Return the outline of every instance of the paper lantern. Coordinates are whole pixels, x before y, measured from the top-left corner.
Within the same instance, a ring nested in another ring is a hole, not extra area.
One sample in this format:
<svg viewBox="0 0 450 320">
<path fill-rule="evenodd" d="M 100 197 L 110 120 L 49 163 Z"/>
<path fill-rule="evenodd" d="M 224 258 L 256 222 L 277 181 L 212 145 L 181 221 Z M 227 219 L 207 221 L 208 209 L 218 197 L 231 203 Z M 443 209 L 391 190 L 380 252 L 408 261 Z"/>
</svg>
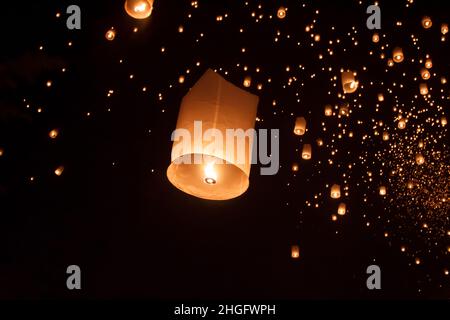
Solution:
<svg viewBox="0 0 450 320">
<path fill-rule="evenodd" d="M 0 157 L 3 156 L 4 152 L 4 149 L 2 148 L 0 148 Z"/>
<path fill-rule="evenodd" d="M 446 84 L 447 83 L 447 79 L 445 77 L 441 77 L 441 84 Z"/>
<path fill-rule="evenodd" d="M 386 131 L 384 131 L 382 136 L 384 141 L 388 141 L 389 139 L 389 133 Z"/>
<path fill-rule="evenodd" d="M 441 25 L 441 33 L 444 35 L 446 35 L 448 32 L 449 31 L 448 24 L 444 23 Z"/>
<path fill-rule="evenodd" d="M 213 71 L 209 69 L 204 74 L 184 97 L 181 103 L 176 128 L 172 136 L 173 144 L 171 158 L 171 163 L 167 170 L 168 180 L 177 188 L 189 194 L 200 198 L 214 200 L 224 200 L 234 198 L 245 192 L 249 185 L 249 178 L 251 163 L 253 136 L 258 101 L 258 97 L 243 90 L 229 82 Z M 217 139 L 222 140 L 229 136 L 230 130 L 241 131 L 241 136 L 233 135 L 225 142 L 217 144 Z M 207 137 L 207 132 L 214 133 L 214 136 Z"/>
<path fill-rule="evenodd" d="M 184 75 L 180 75 L 178 81 L 181 85 L 182 84 L 185 82 L 185 76 Z"/>
<path fill-rule="evenodd" d="M 431 69 L 433 65 L 432 60 L 431 58 L 427 58 L 425 61 L 425 66 L 427 69 Z"/>
<path fill-rule="evenodd" d="M 409 189 L 413 189 L 414 185 L 414 184 L 410 179 L 407 183 L 407 188 Z"/>
<path fill-rule="evenodd" d="M 319 146 L 323 146 L 323 140 L 321 138 L 317 138 L 316 141 L 317 145 Z"/>
<path fill-rule="evenodd" d="M 332 110 L 332 106 L 330 105 L 326 105 L 324 109 L 325 116 L 331 116 L 333 112 Z"/>
<path fill-rule="evenodd" d="M 336 199 L 340 198 L 341 196 L 340 185 L 336 184 L 333 184 L 331 188 L 330 194 L 331 198 Z"/>
<path fill-rule="evenodd" d="M 393 67 L 394 65 L 394 61 L 392 59 L 388 59 L 387 62 L 387 63 L 389 67 Z"/>
<path fill-rule="evenodd" d="M 58 166 L 60 167 L 56 168 L 54 172 L 56 176 L 61 176 L 64 170 L 64 166 Z"/>
<path fill-rule="evenodd" d="M 398 128 L 401 129 L 405 129 L 406 127 L 406 120 L 402 118 L 403 119 L 399 119 L 398 124 Z"/>
<path fill-rule="evenodd" d="M 331 217 L 332 221 L 337 221 L 337 215 L 333 214 Z"/>
<path fill-rule="evenodd" d="M 416 163 L 419 165 L 421 165 L 425 163 L 425 159 L 423 155 L 419 153 L 420 154 L 416 154 L 415 159 Z"/>
<path fill-rule="evenodd" d="M 304 135 L 306 131 L 306 119 L 303 117 L 297 117 L 296 120 L 295 124 L 294 133 L 297 135 Z"/>
<path fill-rule="evenodd" d="M 397 63 L 401 63 L 404 59 L 404 55 L 402 49 L 403 48 L 397 47 L 393 49 L 393 61 Z"/>
<path fill-rule="evenodd" d="M 297 163 L 293 163 L 291 168 L 293 172 L 298 172 L 299 168 L 299 165 Z"/>
<path fill-rule="evenodd" d="M 418 145 L 419 148 L 423 148 L 424 146 L 423 140 L 419 140 Z"/>
<path fill-rule="evenodd" d="M 349 109 L 347 103 L 346 105 L 342 105 L 339 109 L 339 114 L 343 116 L 348 115 L 349 113 Z"/>
<path fill-rule="evenodd" d="M 379 189 L 379 195 L 384 196 L 385 196 L 387 192 L 386 191 L 386 187 L 384 186 L 380 186 Z"/>
<path fill-rule="evenodd" d="M 303 145 L 302 154 L 302 159 L 307 160 L 311 159 L 312 153 L 312 149 L 311 144 L 305 144 Z"/>
<path fill-rule="evenodd" d="M 427 80 L 430 79 L 431 75 L 429 71 L 427 70 L 429 69 L 423 68 L 422 67 L 420 74 L 421 72 L 421 76 L 423 80 Z"/>
<path fill-rule="evenodd" d="M 346 204 L 344 203 L 340 203 L 338 207 L 338 215 L 345 215 L 346 211 Z"/>
<path fill-rule="evenodd" d="M 442 116 L 441 119 L 441 124 L 442 126 L 446 126 L 447 124 L 447 120 L 445 116 Z"/>
<path fill-rule="evenodd" d="M 379 42 L 380 38 L 378 34 L 379 33 L 374 33 L 372 36 L 372 42 L 377 43 Z"/>
<path fill-rule="evenodd" d="M 431 28 L 432 24 L 432 21 L 430 17 L 428 16 L 424 16 L 422 19 L 422 26 L 426 29 L 427 29 Z"/>
<path fill-rule="evenodd" d="M 109 41 L 110 41 L 114 40 L 116 33 L 114 29 L 112 28 L 108 30 L 105 34 L 105 38 Z"/>
<path fill-rule="evenodd" d="M 421 83 L 419 87 L 420 90 L 420 94 L 423 95 L 427 95 L 429 93 L 427 84 L 425 83 Z"/>
<path fill-rule="evenodd" d="M 48 133 L 50 134 L 48 134 L 51 139 L 55 139 L 59 134 L 59 130 L 55 129 L 52 130 Z"/>
<path fill-rule="evenodd" d="M 135 19 L 143 19 L 148 18 L 151 14 L 152 13 L 154 0 L 126 0 L 125 3 L 125 10 L 129 16 L 130 16 Z"/>
<path fill-rule="evenodd" d="M 298 259 L 300 256 L 300 250 L 299 246 L 296 245 L 292 245 L 291 248 L 291 258 L 296 259 Z"/>
<path fill-rule="evenodd" d="M 246 76 L 244 79 L 243 84 L 243 86 L 247 88 L 251 86 L 251 78 L 250 76 Z"/>
<path fill-rule="evenodd" d="M 380 102 L 384 101 L 384 95 L 381 93 L 379 93 L 378 96 L 378 101 Z"/>
<path fill-rule="evenodd" d="M 353 72 L 349 72 L 347 71 L 341 73 L 341 77 L 342 85 L 344 93 L 352 93 L 356 91 L 358 87 L 359 82 L 355 80 L 355 76 Z"/>
<path fill-rule="evenodd" d="M 284 19 L 286 17 L 286 13 L 287 9 L 284 7 L 280 7 L 277 12 L 277 17 L 280 19 Z"/>
</svg>

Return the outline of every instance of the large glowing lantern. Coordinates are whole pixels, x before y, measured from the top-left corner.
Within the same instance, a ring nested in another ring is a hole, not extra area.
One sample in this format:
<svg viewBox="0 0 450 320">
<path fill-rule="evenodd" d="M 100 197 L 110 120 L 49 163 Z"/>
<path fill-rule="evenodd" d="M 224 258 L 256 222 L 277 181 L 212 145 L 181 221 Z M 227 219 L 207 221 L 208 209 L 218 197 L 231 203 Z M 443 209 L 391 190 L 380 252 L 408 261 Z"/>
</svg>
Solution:
<svg viewBox="0 0 450 320">
<path fill-rule="evenodd" d="M 306 119 L 303 117 L 297 117 L 295 122 L 294 133 L 297 135 L 304 135 L 306 131 Z"/>
<path fill-rule="evenodd" d="M 167 170 L 167 177 L 172 184 L 179 189 L 189 194 L 200 198 L 214 200 L 225 200 L 237 197 L 246 191 L 249 185 L 253 138 L 257 107 L 259 98 L 241 89 L 229 82 L 213 71 L 209 69 L 205 73 L 191 89 L 182 100 L 177 121 L 176 129 L 172 135 L 173 144 L 171 158 L 171 163 Z"/>
<path fill-rule="evenodd" d="M 291 248 L 291 258 L 296 259 L 298 259 L 300 256 L 300 250 L 299 246 L 296 245 L 292 245 Z"/>
<path fill-rule="evenodd" d="M 429 93 L 427 84 L 425 83 L 421 83 L 419 87 L 420 93 L 422 95 L 427 95 Z"/>
<path fill-rule="evenodd" d="M 312 153 L 312 148 L 311 144 L 304 144 L 302 150 L 302 159 L 307 160 L 311 159 Z"/>
<path fill-rule="evenodd" d="M 338 209 L 338 215 L 345 215 L 346 211 L 346 204 L 342 202 L 342 203 L 339 204 Z"/>
<path fill-rule="evenodd" d="M 341 195 L 340 186 L 341 185 L 335 184 L 333 185 L 332 185 L 330 193 L 331 198 L 336 199 L 340 198 Z"/>
<path fill-rule="evenodd" d="M 379 195 L 384 196 L 386 195 L 387 191 L 385 186 L 380 186 L 379 189 Z"/>
<path fill-rule="evenodd" d="M 154 0 L 126 0 L 125 5 L 125 10 L 130 17 L 137 19 L 143 19 L 148 18 L 151 14 L 152 13 Z"/>
<path fill-rule="evenodd" d="M 351 72 L 345 71 L 347 72 L 342 72 L 341 77 L 342 85 L 344 93 L 352 93 L 356 91 L 358 87 L 359 82 L 355 80 L 355 76 L 353 72 Z"/>
</svg>

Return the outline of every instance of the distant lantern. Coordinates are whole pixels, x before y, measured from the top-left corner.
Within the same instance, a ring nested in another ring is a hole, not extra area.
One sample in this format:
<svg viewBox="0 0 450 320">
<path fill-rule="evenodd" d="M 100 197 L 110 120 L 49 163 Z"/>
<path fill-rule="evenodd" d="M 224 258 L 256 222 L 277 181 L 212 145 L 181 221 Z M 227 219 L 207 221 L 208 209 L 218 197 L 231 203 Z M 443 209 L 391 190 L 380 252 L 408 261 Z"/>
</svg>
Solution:
<svg viewBox="0 0 450 320">
<path fill-rule="evenodd" d="M 410 179 L 407 183 L 407 188 L 409 189 L 413 189 L 414 185 L 414 184 Z"/>
<path fill-rule="evenodd" d="M 125 10 L 129 16 L 130 16 L 135 19 L 143 19 L 148 18 L 151 14 L 152 13 L 154 0 L 126 0 L 125 3 Z"/>
<path fill-rule="evenodd" d="M 298 172 L 299 170 L 299 165 L 297 163 L 293 163 L 291 168 L 293 172 Z"/>
<path fill-rule="evenodd" d="M 321 138 L 317 138 L 316 141 L 317 145 L 319 146 L 323 146 L 323 140 Z"/>
<path fill-rule="evenodd" d="M 347 104 L 343 105 L 339 108 L 339 114 L 343 116 L 348 115 L 349 113 L 349 109 Z"/>
<path fill-rule="evenodd" d="M 448 24 L 444 23 L 441 25 L 441 33 L 444 35 L 446 35 L 448 32 L 449 31 Z"/>
<path fill-rule="evenodd" d="M 331 217 L 332 221 L 337 221 L 337 215 L 333 214 Z"/>
<path fill-rule="evenodd" d="M 384 141 L 388 141 L 389 139 L 389 133 L 386 131 L 384 131 L 382 137 Z"/>
<path fill-rule="evenodd" d="M 423 155 L 419 153 L 420 154 L 416 154 L 415 158 L 416 164 L 421 165 L 425 163 L 425 159 Z"/>
<path fill-rule="evenodd" d="M 173 144 L 171 156 L 171 163 L 167 170 L 168 180 L 176 187 L 184 192 L 199 198 L 214 200 L 225 200 L 237 197 L 245 192 L 249 186 L 253 139 L 253 134 L 259 98 L 239 88 L 226 80 L 209 68 L 183 98 L 180 107 L 176 128 L 172 135 Z"/>
<path fill-rule="evenodd" d="M 431 58 L 427 58 L 425 61 L 425 66 L 427 69 L 431 69 L 433 65 L 432 60 Z"/>
<path fill-rule="evenodd" d="M 4 149 L 0 147 L 0 157 L 3 156 L 4 152 Z"/>
<path fill-rule="evenodd" d="M 432 21 L 430 17 L 428 16 L 424 16 L 422 19 L 422 24 L 423 28 L 427 29 L 431 28 L 432 24 Z"/>
<path fill-rule="evenodd" d="M 406 127 L 406 120 L 402 118 L 402 120 L 401 118 L 398 122 L 398 128 L 401 129 L 405 129 Z"/>
<path fill-rule="evenodd" d="M 445 116 L 442 116 L 441 119 L 441 124 L 442 126 L 446 126 L 447 124 L 447 120 Z"/>
<path fill-rule="evenodd" d="M 336 184 L 335 184 L 333 185 L 332 185 L 330 193 L 331 198 L 336 199 L 340 198 L 341 196 L 340 185 Z"/>
<path fill-rule="evenodd" d="M 299 246 L 295 245 L 292 245 L 291 248 L 291 258 L 294 259 L 298 259 L 300 256 L 300 250 Z"/>
<path fill-rule="evenodd" d="M 180 75 L 178 81 L 181 85 L 182 84 L 185 82 L 185 76 L 184 75 Z"/>
<path fill-rule="evenodd" d="M 431 75 L 429 71 L 427 70 L 429 69 L 423 68 L 422 67 L 420 74 L 421 72 L 421 76 L 423 80 L 427 80 L 430 79 Z"/>
<path fill-rule="evenodd" d="M 294 133 L 297 135 L 304 135 L 306 131 L 306 119 L 303 117 L 297 117 L 295 122 Z"/>
<path fill-rule="evenodd" d="M 277 17 L 280 19 L 284 19 L 286 17 L 286 13 L 287 9 L 284 7 L 280 7 L 277 12 Z"/>
<path fill-rule="evenodd" d="M 420 90 L 420 94 L 423 95 L 427 95 L 429 93 L 427 84 L 425 83 L 421 83 L 419 87 Z"/>
<path fill-rule="evenodd" d="M 48 134 L 51 139 L 55 139 L 59 134 L 59 131 L 56 129 L 54 129 L 50 131 L 49 134 Z"/>
<path fill-rule="evenodd" d="M 105 34 L 105 38 L 109 41 L 110 41 L 114 40 L 116 33 L 114 29 L 112 28 L 108 30 Z"/>
<path fill-rule="evenodd" d="M 312 153 L 312 149 L 311 144 L 304 144 L 302 150 L 302 159 L 307 160 L 311 159 Z"/>
<path fill-rule="evenodd" d="M 380 186 L 379 189 L 379 195 L 384 196 L 386 195 L 386 187 L 384 186 Z"/>
<path fill-rule="evenodd" d="M 54 172 L 55 175 L 57 176 L 61 176 L 64 170 L 64 166 L 60 166 L 56 168 Z"/>
<path fill-rule="evenodd" d="M 320 35 L 318 34 L 317 33 L 314 37 L 315 42 L 319 42 L 320 40 Z"/>
<path fill-rule="evenodd" d="M 378 96 L 378 101 L 380 102 L 384 101 L 384 95 L 381 93 L 379 93 Z"/>
<path fill-rule="evenodd" d="M 342 85 L 344 93 L 352 93 L 356 91 L 358 87 L 359 82 L 355 80 L 355 76 L 353 72 L 345 71 L 347 72 L 342 72 L 341 77 Z"/>
<path fill-rule="evenodd" d="M 418 145 L 419 148 L 423 148 L 424 146 L 423 140 L 419 140 Z"/>
<path fill-rule="evenodd" d="M 397 63 L 401 63 L 404 59 L 404 55 L 402 49 L 403 48 L 397 47 L 393 49 L 393 61 Z"/>
<path fill-rule="evenodd" d="M 372 42 L 377 43 L 379 42 L 380 38 L 378 33 L 374 33 L 372 36 Z"/>
<path fill-rule="evenodd" d="M 332 106 L 328 104 L 328 105 L 325 106 L 324 110 L 325 116 L 331 116 L 333 112 L 332 110 Z"/>
<path fill-rule="evenodd" d="M 447 79 L 445 77 L 441 77 L 441 84 L 446 84 L 447 83 Z"/>
<path fill-rule="evenodd" d="M 246 76 L 244 79 L 243 84 L 243 86 L 247 88 L 251 86 L 251 78 L 250 76 Z"/>
<path fill-rule="evenodd" d="M 339 204 L 337 214 L 343 216 L 341 215 L 345 215 L 346 211 L 346 204 L 342 202 L 342 203 Z"/>
<path fill-rule="evenodd" d="M 387 62 L 387 63 L 389 67 L 393 67 L 394 65 L 394 61 L 392 59 L 388 59 Z"/>
</svg>

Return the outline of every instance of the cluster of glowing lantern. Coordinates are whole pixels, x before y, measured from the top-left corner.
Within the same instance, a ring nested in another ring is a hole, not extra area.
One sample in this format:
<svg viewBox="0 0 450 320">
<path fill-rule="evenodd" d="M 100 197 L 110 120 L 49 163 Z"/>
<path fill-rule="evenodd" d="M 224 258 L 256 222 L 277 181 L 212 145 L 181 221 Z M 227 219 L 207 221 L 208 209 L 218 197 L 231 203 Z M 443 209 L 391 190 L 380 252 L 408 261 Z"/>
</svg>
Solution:
<svg viewBox="0 0 450 320">
<path fill-rule="evenodd" d="M 423 68 L 421 70 L 421 76 L 423 80 L 427 80 L 430 79 L 431 75 L 429 71 L 427 70 L 429 69 Z"/>
<path fill-rule="evenodd" d="M 341 215 L 345 215 L 346 211 L 346 204 L 342 202 L 342 203 L 339 204 L 337 214 L 343 216 Z"/>
<path fill-rule="evenodd" d="M 177 188 L 186 193 L 203 199 L 218 200 L 225 200 L 234 198 L 244 193 L 248 188 L 252 154 L 253 134 L 237 135 L 232 136 L 232 146 L 228 141 L 221 143 L 211 143 L 221 141 L 236 129 L 246 132 L 253 131 L 255 123 L 258 101 L 258 97 L 241 89 L 223 78 L 212 70 L 208 69 L 183 98 L 180 107 L 176 128 L 172 135 L 173 142 L 171 157 L 171 163 L 167 170 L 168 180 Z M 207 135 L 208 132 L 212 133 L 212 137 Z"/>
<path fill-rule="evenodd" d="M 432 24 L 432 21 L 430 17 L 428 16 L 424 16 L 422 19 L 422 24 L 423 28 L 427 29 L 431 28 Z"/>
<path fill-rule="evenodd" d="M 419 87 L 420 91 L 420 94 L 423 95 L 427 95 L 429 92 L 428 87 L 426 83 L 421 83 Z"/>
<path fill-rule="evenodd" d="M 342 85 L 344 93 L 353 93 L 357 90 L 359 83 L 355 78 L 355 73 L 347 71 L 341 73 L 341 77 Z"/>
<path fill-rule="evenodd" d="M 324 109 L 325 116 L 331 116 L 333 112 L 332 110 L 332 106 L 330 105 L 326 105 Z"/>
<path fill-rule="evenodd" d="M 423 155 L 419 153 L 417 154 L 416 154 L 415 158 L 416 164 L 421 165 L 425 163 L 425 159 Z"/>
<path fill-rule="evenodd" d="M 447 120 L 445 116 L 442 116 L 441 119 L 441 124 L 442 126 L 446 126 L 447 124 Z"/>
<path fill-rule="evenodd" d="M 250 76 L 246 76 L 244 79 L 243 84 L 243 86 L 247 88 L 251 86 L 251 78 Z"/>
<path fill-rule="evenodd" d="M 379 93 L 378 96 L 378 101 L 380 102 L 384 101 L 384 95 L 381 93 Z"/>
<path fill-rule="evenodd" d="M 307 160 L 311 159 L 312 153 L 312 148 L 311 144 L 304 144 L 302 150 L 302 159 Z"/>
<path fill-rule="evenodd" d="M 404 59 L 404 55 L 402 49 L 403 48 L 397 47 L 393 49 L 393 61 L 397 63 L 401 63 Z"/>
<path fill-rule="evenodd" d="M 60 166 L 56 168 L 54 172 L 55 175 L 57 176 L 61 176 L 64 170 L 64 166 Z"/>
<path fill-rule="evenodd" d="M 286 13 L 287 9 L 284 7 L 280 7 L 277 12 L 277 17 L 280 19 L 284 19 L 286 17 Z"/>
<path fill-rule="evenodd" d="M 386 187 L 384 186 L 380 186 L 379 189 L 379 195 L 384 196 L 385 196 L 387 192 L 386 191 Z"/>
<path fill-rule="evenodd" d="M 388 141 L 389 139 L 389 133 L 386 131 L 384 131 L 382 137 L 383 141 Z"/>
<path fill-rule="evenodd" d="M 291 258 L 294 259 L 298 259 L 300 256 L 300 250 L 299 246 L 295 245 L 292 245 L 291 248 Z"/>
<path fill-rule="evenodd" d="M 114 29 L 112 28 L 108 30 L 105 34 L 105 38 L 109 41 L 115 40 L 114 39 L 116 35 L 116 33 Z"/>
<path fill-rule="evenodd" d="M 304 135 L 306 131 L 306 119 L 303 117 L 297 117 L 295 123 L 294 133 L 297 135 Z"/>
<path fill-rule="evenodd" d="M 293 163 L 291 168 L 293 172 L 298 172 L 299 170 L 299 165 L 297 163 Z"/>
<path fill-rule="evenodd" d="M 129 16 L 130 16 L 135 19 L 143 19 L 148 18 L 151 14 L 153 10 L 153 6 L 154 0 L 126 0 L 125 3 L 125 10 Z"/>
<path fill-rule="evenodd" d="M 444 35 L 446 35 L 448 32 L 449 31 L 448 24 L 444 23 L 441 25 L 441 33 Z"/>
<path fill-rule="evenodd" d="M 374 33 L 372 36 L 372 42 L 377 43 L 379 42 L 380 38 L 378 33 Z"/>
<path fill-rule="evenodd" d="M 427 69 L 431 69 L 433 65 L 432 60 L 431 58 L 427 58 L 425 61 L 425 66 Z"/>
<path fill-rule="evenodd" d="M 333 184 L 331 188 L 330 194 L 331 198 L 335 199 L 339 199 L 341 196 L 340 185 L 336 184 Z"/>
<path fill-rule="evenodd" d="M 48 134 L 51 139 L 55 139 L 59 134 L 59 130 L 55 129 L 53 129 L 48 133 L 50 134 Z"/>
</svg>

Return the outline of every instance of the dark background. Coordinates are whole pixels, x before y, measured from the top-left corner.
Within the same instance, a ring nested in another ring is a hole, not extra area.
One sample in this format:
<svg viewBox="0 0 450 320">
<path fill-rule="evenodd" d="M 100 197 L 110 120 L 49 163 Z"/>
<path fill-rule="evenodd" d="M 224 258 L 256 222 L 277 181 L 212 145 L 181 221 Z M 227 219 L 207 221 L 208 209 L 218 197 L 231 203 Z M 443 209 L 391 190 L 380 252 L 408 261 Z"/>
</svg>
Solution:
<svg viewBox="0 0 450 320">
<path fill-rule="evenodd" d="M 252 0 L 248 9 L 239 1 L 199 1 L 199 9 L 191 10 L 190 1 L 156 0 L 153 15 L 145 21 L 136 21 L 126 15 L 122 1 L 39 1 L 9 2 L 2 7 L 0 17 L 0 147 L 5 149 L 0 161 L 0 298 L 24 298 L 89 298 L 238 299 L 242 298 L 287 299 L 360 298 L 366 299 L 449 298 L 448 277 L 444 279 L 441 271 L 447 260 L 414 266 L 411 258 L 400 253 L 398 239 L 384 239 L 383 232 L 390 228 L 380 221 L 368 229 L 363 214 L 376 216 L 384 211 L 384 204 L 376 200 L 362 203 L 365 186 L 356 187 L 356 179 L 350 180 L 351 196 L 346 200 L 351 212 L 342 220 L 331 223 L 330 212 L 335 212 L 335 204 L 324 199 L 319 210 L 304 206 L 313 191 L 328 193 L 322 185 L 336 181 L 341 167 L 319 166 L 328 158 L 316 151 L 310 164 L 301 162 L 301 172 L 294 178 L 290 169 L 292 161 L 300 161 L 297 150 L 302 144 L 292 134 L 293 118 L 290 113 L 308 114 L 311 137 L 319 133 L 324 104 L 329 103 L 329 74 L 322 74 L 316 58 L 318 51 L 308 47 L 304 27 L 312 21 L 313 9 L 320 8 L 319 32 L 324 40 L 332 24 L 343 42 L 352 43 L 346 34 L 354 24 L 362 34 L 359 46 L 344 54 L 337 52 L 328 62 L 334 69 L 370 67 L 371 81 L 382 78 L 381 68 L 366 60 L 372 32 L 365 28 L 367 3 L 360 5 L 353 1 L 318 1 L 303 10 L 295 1 L 284 1 L 289 10 L 286 20 L 273 19 L 258 25 L 252 23 L 249 14 L 259 3 Z M 174 128 L 181 98 L 207 68 L 225 68 L 231 72 L 226 78 L 239 85 L 246 74 L 235 67 L 236 63 L 262 67 L 262 73 L 253 77 L 254 83 L 270 74 L 274 83 L 260 92 L 252 88 L 260 97 L 257 128 L 280 128 L 281 170 L 276 176 L 259 176 L 259 165 L 253 166 L 249 190 L 239 198 L 223 202 L 204 201 L 179 192 L 167 180 L 165 171 L 170 161 L 170 134 Z M 382 33 L 390 33 L 392 40 L 407 48 L 409 34 L 393 30 L 394 21 L 401 19 L 409 30 L 421 32 L 420 19 L 425 14 L 432 16 L 437 29 L 441 21 L 450 22 L 446 2 L 421 1 L 406 13 L 403 1 L 382 1 Z M 295 103 L 295 89 L 281 90 L 284 66 L 305 65 L 307 70 L 297 76 L 305 82 L 301 104 Z M 447 61 L 444 72 L 448 73 L 448 45 L 442 46 L 438 31 L 423 44 L 433 52 L 434 61 Z M 80 265 L 82 272 L 82 291 L 69 291 L 66 287 L 66 267 L 72 264 Z M 372 264 L 380 265 L 382 272 L 382 291 L 369 291 L 366 287 L 366 267 Z M 78 3 L 82 12 L 82 30 L 67 30 L 65 7 Z M 342 142 L 340 148 L 351 153 L 336 159 L 338 163 L 356 162 L 362 147 L 357 143 Z M 306 43 L 298 51 L 288 40 L 274 46 L 272 39 L 278 29 L 297 37 Z M 280 2 L 264 2 L 262 12 L 275 15 Z M 301 258 L 295 262 L 289 257 L 292 243 L 300 246 Z M 105 41 L 104 34 L 112 25 L 118 32 L 113 42 Z M 226 11 L 231 15 L 223 24 L 216 24 L 215 16 Z M 55 140 L 48 139 L 48 131 L 58 127 L 61 135 Z M 178 76 L 190 68 L 185 85 L 178 85 Z M 65 171 L 60 178 L 52 173 L 58 165 L 64 165 Z M 274 115 L 271 103 L 275 97 L 282 107 Z M 357 117 L 370 117 L 371 109 L 361 110 Z M 355 168 L 354 177 L 360 176 L 366 168 Z M 423 245 L 411 234 L 409 239 L 419 247 Z M 52 88 L 45 88 L 46 79 L 53 79 Z M 237 33 L 241 25 L 249 31 L 243 35 Z M 205 35 L 198 45 L 195 40 L 202 31 Z M 109 89 L 115 89 L 112 98 L 105 97 Z M 239 48 L 246 46 L 248 54 L 242 55 Z M 44 107 L 43 113 L 36 113 L 36 107 Z M 193 13 L 193 19 L 185 18 L 188 11 Z M 176 32 L 181 23 L 185 33 Z M 314 79 L 305 76 L 312 73 L 318 73 Z M 139 32 L 132 33 L 133 26 L 139 27 Z M 330 120 L 331 129 L 338 120 Z"/>
</svg>

